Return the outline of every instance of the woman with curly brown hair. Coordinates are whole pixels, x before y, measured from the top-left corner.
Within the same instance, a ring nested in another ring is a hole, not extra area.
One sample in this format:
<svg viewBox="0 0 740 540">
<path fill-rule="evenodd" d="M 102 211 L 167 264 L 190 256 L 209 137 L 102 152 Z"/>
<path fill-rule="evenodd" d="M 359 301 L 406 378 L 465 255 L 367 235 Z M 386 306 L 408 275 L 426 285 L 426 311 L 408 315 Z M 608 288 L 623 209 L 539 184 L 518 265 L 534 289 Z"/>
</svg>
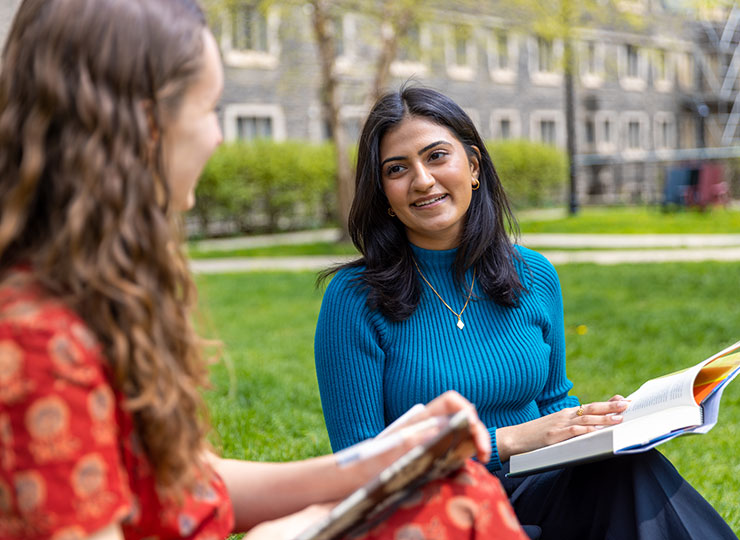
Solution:
<svg viewBox="0 0 740 540">
<path fill-rule="evenodd" d="M 208 449 L 201 389 L 208 375 L 189 316 L 195 293 L 181 245 L 177 214 L 193 205 L 193 191 L 203 166 L 222 138 L 215 110 L 224 83 L 217 45 L 195 0 L 23 0 L 4 48 L 0 78 L 0 538 L 215 538 L 251 528 L 248 538 L 280 538 L 295 534 L 328 509 L 310 505 L 338 500 L 371 478 L 430 432 L 420 433 L 377 456 L 341 468 L 332 455 L 295 463 L 263 464 L 218 458 Z M 488 438 L 470 403 L 452 392 L 435 399 L 416 419 L 468 410 L 479 459 L 488 460 Z M 484 479 L 489 503 L 504 511 L 486 513 L 486 528 L 508 523 L 500 538 L 521 538 L 522 533 L 504 498 Z M 406 519 L 399 510 L 372 539 L 392 534 Z M 469 485 L 448 486 L 449 496 L 471 495 Z"/>
</svg>

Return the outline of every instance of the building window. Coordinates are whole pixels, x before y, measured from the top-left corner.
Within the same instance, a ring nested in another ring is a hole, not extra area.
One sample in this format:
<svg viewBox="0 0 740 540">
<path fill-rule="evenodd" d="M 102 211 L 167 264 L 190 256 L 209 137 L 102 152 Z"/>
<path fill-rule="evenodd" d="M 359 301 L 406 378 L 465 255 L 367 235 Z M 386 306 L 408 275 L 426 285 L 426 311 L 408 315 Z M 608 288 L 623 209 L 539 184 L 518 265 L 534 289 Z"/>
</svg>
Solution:
<svg viewBox="0 0 740 540">
<path fill-rule="evenodd" d="M 511 83 L 516 80 L 518 57 L 518 41 L 515 34 L 499 29 L 490 29 L 488 37 L 488 64 L 490 76 L 495 82 L 504 83 Z"/>
<path fill-rule="evenodd" d="M 270 139 L 280 141 L 285 139 L 285 121 L 282 109 L 279 105 L 261 104 L 227 104 L 224 109 L 224 137 L 226 141 L 241 140 Z"/>
<path fill-rule="evenodd" d="M 398 49 L 397 59 L 402 62 L 421 62 L 421 31 L 418 23 L 414 23 L 409 26 L 405 35 L 400 37 L 400 41 Z"/>
<path fill-rule="evenodd" d="M 556 145 L 556 133 L 555 131 L 556 125 L 554 120 L 540 120 L 539 125 L 540 135 L 539 140 L 545 144 Z"/>
<path fill-rule="evenodd" d="M 468 43 L 470 38 L 471 28 L 467 26 L 458 25 L 454 27 L 454 42 L 455 64 L 462 66 L 468 64 Z"/>
<path fill-rule="evenodd" d="M 424 56 L 424 51 L 429 49 L 429 34 L 427 28 L 417 23 L 412 23 L 409 27 L 405 35 L 399 37 L 398 52 L 395 60 L 391 63 L 390 70 L 391 75 L 395 77 L 405 77 L 403 78 L 422 76 L 426 75 L 428 71 Z"/>
<path fill-rule="evenodd" d="M 248 5 L 245 4 L 234 7 L 234 15 L 232 19 L 232 44 L 234 49 L 241 50 L 249 50 L 267 52 L 268 48 L 267 41 L 267 22 L 265 17 L 255 5 Z"/>
<path fill-rule="evenodd" d="M 366 106 L 350 105 L 343 105 L 341 108 L 339 113 L 341 122 L 348 141 L 355 142 L 359 140 L 364 122 L 368 113 Z"/>
<path fill-rule="evenodd" d="M 639 77 L 639 64 L 638 49 L 634 45 L 628 44 L 626 47 L 626 76 L 629 77 L 635 78 Z"/>
<path fill-rule="evenodd" d="M 261 138 L 272 139 L 272 117 L 248 116 L 236 116 L 236 135 L 238 140 L 251 140 Z"/>
<path fill-rule="evenodd" d="M 641 148 L 640 125 L 639 121 L 635 120 L 628 121 L 627 141 L 626 148 L 632 150 Z"/>
<path fill-rule="evenodd" d="M 619 58 L 618 56 L 620 79 L 620 83 L 623 89 L 630 91 L 641 91 L 645 89 L 647 84 L 647 73 L 648 65 L 646 55 L 643 49 L 632 44 L 625 44 L 619 48 Z"/>
<path fill-rule="evenodd" d="M 686 52 L 679 56 L 678 69 L 678 80 L 683 89 L 689 90 L 693 90 L 695 86 L 695 67 L 694 58 L 691 53 Z"/>
<path fill-rule="evenodd" d="M 587 118 L 584 125 L 585 131 L 585 140 L 586 144 L 590 146 L 595 143 L 595 127 L 593 118 Z"/>
<path fill-rule="evenodd" d="M 491 112 L 490 129 L 492 138 L 504 140 L 519 138 L 521 134 L 519 111 L 515 109 L 498 109 Z"/>
<path fill-rule="evenodd" d="M 545 110 L 533 111 L 530 115 L 530 139 L 539 142 L 559 147 L 564 147 L 565 139 L 563 115 L 562 111 Z"/>
<path fill-rule="evenodd" d="M 279 45 L 277 37 L 279 22 L 278 12 L 274 9 L 266 11 L 259 8 L 256 2 L 236 2 L 228 11 L 225 19 L 220 26 L 221 30 L 221 46 L 224 56 L 225 63 L 238 67 L 255 68 L 276 68 L 279 56 Z"/>
<path fill-rule="evenodd" d="M 529 54 L 530 78 L 533 83 L 539 85 L 555 86 L 560 84 L 562 79 L 561 71 L 559 67 L 563 51 L 562 42 L 558 40 L 551 40 L 538 36 L 530 39 Z"/>
<path fill-rule="evenodd" d="M 604 44 L 594 41 L 587 41 L 582 43 L 580 48 L 579 67 L 581 81 L 585 87 L 590 88 L 600 87 L 603 82 L 604 66 Z"/>
<path fill-rule="evenodd" d="M 676 127 L 674 115 L 666 112 L 659 112 L 655 114 L 654 131 L 654 145 L 656 150 L 667 149 L 671 149 L 676 147 Z"/>
<path fill-rule="evenodd" d="M 501 139 L 508 139 L 512 138 L 511 133 L 511 119 L 505 118 L 500 120 L 499 125 L 499 135 Z"/>
<path fill-rule="evenodd" d="M 593 41 L 586 42 L 585 52 L 584 71 L 588 74 L 593 74 L 597 73 L 596 56 L 596 45 Z"/>
<path fill-rule="evenodd" d="M 536 71 L 543 73 L 550 73 L 555 71 L 555 63 L 553 45 L 553 41 L 541 37 L 537 37 L 537 62 Z"/>
<path fill-rule="evenodd" d="M 660 49 L 655 52 L 655 69 L 656 79 L 660 80 L 664 80 L 668 78 L 667 65 L 667 55 L 666 50 Z"/>
<path fill-rule="evenodd" d="M 357 43 L 357 14 L 349 13 L 335 15 L 330 19 L 331 29 L 335 49 L 336 65 L 337 70 L 343 74 L 356 74 L 358 69 L 356 45 Z"/>
<path fill-rule="evenodd" d="M 510 63 L 510 59 L 509 40 L 508 36 L 505 32 L 498 30 L 500 31 L 495 31 L 495 35 L 494 39 L 496 50 L 496 67 L 500 70 L 507 70 L 511 68 Z"/>
<path fill-rule="evenodd" d="M 649 120 L 646 112 L 640 111 L 627 111 L 622 114 L 623 138 L 623 146 L 625 154 L 632 155 L 643 154 L 648 148 L 648 138 Z"/>
<path fill-rule="evenodd" d="M 447 67 L 447 73 L 451 78 L 461 80 L 473 80 L 475 76 L 476 55 L 475 44 L 473 37 L 473 27 L 466 24 L 457 24 L 448 28 L 445 50 L 445 55 Z"/>
<path fill-rule="evenodd" d="M 597 152 L 606 154 L 613 153 L 617 148 L 616 132 L 617 122 L 617 114 L 610 111 L 596 111 L 593 118 L 594 124 L 594 128 L 595 144 Z"/>
<path fill-rule="evenodd" d="M 671 90 L 673 86 L 674 72 L 672 56 L 666 49 L 659 49 L 654 52 L 653 61 L 654 71 L 653 69 L 654 85 L 657 91 L 666 92 Z"/>
</svg>

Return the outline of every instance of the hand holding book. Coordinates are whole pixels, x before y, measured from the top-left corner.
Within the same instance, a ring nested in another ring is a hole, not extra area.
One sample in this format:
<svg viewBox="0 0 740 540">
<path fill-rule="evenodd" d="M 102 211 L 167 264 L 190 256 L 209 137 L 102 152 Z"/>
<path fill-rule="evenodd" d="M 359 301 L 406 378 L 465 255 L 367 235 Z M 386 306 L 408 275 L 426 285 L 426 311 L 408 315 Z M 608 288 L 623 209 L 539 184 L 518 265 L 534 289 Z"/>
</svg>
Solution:
<svg viewBox="0 0 740 540">
<path fill-rule="evenodd" d="M 622 421 L 615 425 L 527 452 L 512 455 L 510 461 L 510 475 L 526 474 L 620 454 L 643 452 L 678 436 L 694 433 L 707 433 L 717 422 L 721 394 L 725 386 L 740 373 L 740 341 L 707 359 L 689 368 L 647 381 L 627 398 L 629 405 L 624 411 Z"/>
<path fill-rule="evenodd" d="M 521 424 L 498 428 L 496 432 L 496 436 L 499 454 L 501 461 L 507 461 L 513 455 L 531 451 L 595 431 L 604 427 L 619 424 L 622 420 L 622 413 L 627 410 L 629 403 L 620 395 L 616 395 L 606 402 L 595 402 L 577 407 L 568 408 Z"/>
</svg>

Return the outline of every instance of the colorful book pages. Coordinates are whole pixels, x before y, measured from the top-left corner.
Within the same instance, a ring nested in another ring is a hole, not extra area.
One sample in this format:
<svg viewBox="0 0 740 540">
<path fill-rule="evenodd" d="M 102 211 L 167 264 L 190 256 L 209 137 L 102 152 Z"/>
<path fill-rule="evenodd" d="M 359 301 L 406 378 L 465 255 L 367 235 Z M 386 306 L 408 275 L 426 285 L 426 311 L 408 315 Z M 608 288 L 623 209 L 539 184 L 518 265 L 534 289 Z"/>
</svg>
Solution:
<svg viewBox="0 0 740 540">
<path fill-rule="evenodd" d="M 700 404 L 740 366 L 740 352 L 734 352 L 734 353 L 714 359 L 703 367 L 698 374 L 694 382 L 693 391 L 696 403 Z"/>
</svg>

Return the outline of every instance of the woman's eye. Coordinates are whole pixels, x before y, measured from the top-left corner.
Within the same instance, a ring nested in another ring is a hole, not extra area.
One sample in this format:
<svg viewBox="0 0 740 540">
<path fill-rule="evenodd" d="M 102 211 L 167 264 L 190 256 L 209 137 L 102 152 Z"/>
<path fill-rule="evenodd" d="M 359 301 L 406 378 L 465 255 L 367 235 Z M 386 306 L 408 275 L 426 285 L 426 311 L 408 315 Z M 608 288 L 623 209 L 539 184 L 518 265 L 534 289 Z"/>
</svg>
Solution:
<svg viewBox="0 0 740 540">
<path fill-rule="evenodd" d="M 434 152 L 430 153 L 429 158 L 431 160 L 435 160 L 440 158 L 444 156 L 446 154 L 442 151 L 432 151 Z"/>
<path fill-rule="evenodd" d="M 401 171 L 402 167 L 399 165 L 390 165 L 386 170 L 386 174 L 389 176 L 397 173 Z"/>
</svg>

